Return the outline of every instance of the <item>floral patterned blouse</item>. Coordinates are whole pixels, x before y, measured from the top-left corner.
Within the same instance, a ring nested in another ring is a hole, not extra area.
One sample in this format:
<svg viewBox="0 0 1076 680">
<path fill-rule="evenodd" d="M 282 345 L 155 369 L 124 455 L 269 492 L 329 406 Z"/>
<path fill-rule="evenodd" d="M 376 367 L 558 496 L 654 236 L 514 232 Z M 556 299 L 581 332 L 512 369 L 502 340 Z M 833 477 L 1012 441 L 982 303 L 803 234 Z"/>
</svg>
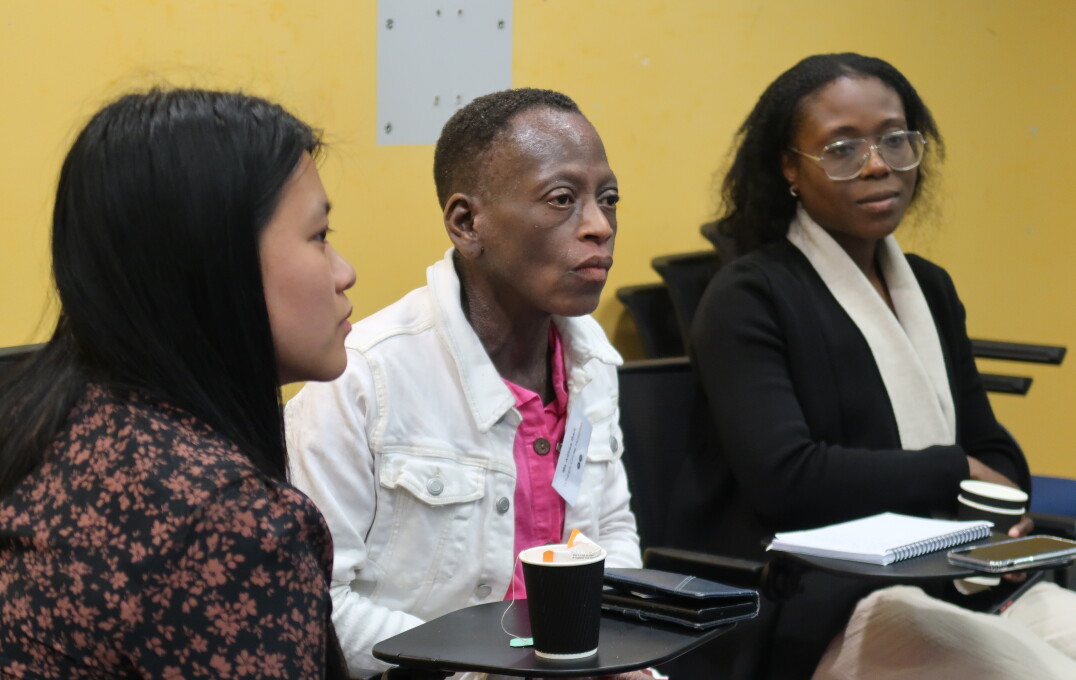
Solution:
<svg viewBox="0 0 1076 680">
<path fill-rule="evenodd" d="M 264 476 L 234 446 L 188 413 L 135 394 L 122 398 L 93 385 L 72 412 L 65 429 L 47 453 L 45 462 L 0 502 L 0 677 L 25 678 L 316 678 L 321 677 L 330 605 L 328 588 L 332 559 L 331 535 L 314 503 L 292 487 Z"/>
</svg>

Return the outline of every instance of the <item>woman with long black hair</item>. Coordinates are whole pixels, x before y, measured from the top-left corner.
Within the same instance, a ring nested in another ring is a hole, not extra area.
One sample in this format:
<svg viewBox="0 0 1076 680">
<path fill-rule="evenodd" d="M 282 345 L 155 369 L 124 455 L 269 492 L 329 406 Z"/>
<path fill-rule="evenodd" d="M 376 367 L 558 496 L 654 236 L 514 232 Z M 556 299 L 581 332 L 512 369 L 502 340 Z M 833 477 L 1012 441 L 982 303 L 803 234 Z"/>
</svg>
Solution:
<svg viewBox="0 0 1076 680">
<path fill-rule="evenodd" d="M 327 242 L 329 204 L 313 161 L 320 147 L 318 133 L 274 103 L 241 94 L 177 89 L 126 95 L 99 111 L 79 134 L 62 167 L 53 217 L 52 244 L 53 272 L 62 311 L 46 347 L 6 378 L 0 391 L 0 675 L 37 678 L 110 677 L 341 677 L 343 672 L 330 620 L 331 538 L 316 506 L 287 483 L 279 385 L 296 380 L 333 380 L 346 365 L 343 343 L 351 307 L 344 292 L 354 284 L 355 271 Z"/>
</svg>

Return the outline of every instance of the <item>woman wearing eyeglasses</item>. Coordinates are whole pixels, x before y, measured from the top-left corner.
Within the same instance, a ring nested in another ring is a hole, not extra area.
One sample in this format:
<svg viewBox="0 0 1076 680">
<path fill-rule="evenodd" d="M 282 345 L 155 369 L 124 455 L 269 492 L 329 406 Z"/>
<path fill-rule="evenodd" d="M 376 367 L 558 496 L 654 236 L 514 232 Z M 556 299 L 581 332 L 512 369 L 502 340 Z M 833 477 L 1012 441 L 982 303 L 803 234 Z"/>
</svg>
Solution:
<svg viewBox="0 0 1076 680">
<path fill-rule="evenodd" d="M 960 301 L 947 272 L 925 259 L 903 253 L 895 235 L 906 213 L 922 195 L 944 146 L 931 113 L 907 79 L 887 62 L 854 54 L 809 56 L 768 86 L 738 133 L 739 145 L 723 185 L 726 210 L 718 230 L 734 240 L 740 256 L 722 269 L 702 298 L 691 337 L 691 353 L 702 382 L 714 431 L 713 445 L 684 469 L 671 524 L 684 547 L 762 559 L 763 542 L 775 532 L 808 528 L 889 511 L 928 516 L 954 516 L 960 480 L 971 478 L 1029 488 L 1029 473 L 1022 454 L 995 419 L 975 366 Z M 878 585 L 810 573 L 777 621 L 771 677 L 807 677 L 858 601 Z M 839 637 L 827 659 L 851 664 L 830 663 L 817 677 L 889 677 L 888 672 L 926 678 L 944 666 L 940 649 L 916 650 L 914 642 L 857 647 L 863 637 Z M 1032 635 L 1049 660 L 1072 667 L 1070 658 Z M 879 652 L 886 657 L 877 668 L 855 664 Z M 978 668 L 979 659 L 959 658 L 962 669 Z M 1037 669 L 1016 674 L 1023 677 L 1054 677 Z M 1031 528 L 1026 517 L 1012 532 L 1021 536 Z M 962 631 L 969 613 L 953 606 Z M 911 596 L 949 608 L 915 589 Z M 700 517 L 708 528 L 700 545 Z M 917 631 L 930 638 L 938 630 Z"/>
</svg>

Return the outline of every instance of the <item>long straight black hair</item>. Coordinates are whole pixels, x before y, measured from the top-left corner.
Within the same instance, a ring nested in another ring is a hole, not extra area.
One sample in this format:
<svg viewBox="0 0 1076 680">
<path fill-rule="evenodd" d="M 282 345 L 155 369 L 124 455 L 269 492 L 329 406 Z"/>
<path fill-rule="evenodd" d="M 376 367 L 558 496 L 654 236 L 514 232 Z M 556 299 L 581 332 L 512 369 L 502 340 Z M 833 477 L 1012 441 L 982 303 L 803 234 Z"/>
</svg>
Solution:
<svg viewBox="0 0 1076 680">
<path fill-rule="evenodd" d="M 37 465 L 62 428 L 70 410 L 92 381 L 116 391 L 135 390 L 164 400 L 200 418 L 233 443 L 262 473 L 285 481 L 287 468 L 276 357 L 264 294 L 258 241 L 277 205 L 284 186 L 305 152 L 315 156 L 321 147 L 319 134 L 276 104 L 243 94 L 178 88 L 126 95 L 98 112 L 77 137 L 62 166 L 53 217 L 52 238 L 53 275 L 62 308 L 50 342 L 30 360 L 13 369 L 0 387 L 0 498 L 12 491 Z M 348 674 L 332 623 L 328 619 L 325 658 L 326 678 L 345 678 Z"/>
<path fill-rule="evenodd" d="M 34 358 L 11 371 L 0 391 L 0 496 L 8 494 L 37 464 L 90 381 L 115 390 L 136 390 L 164 400 L 199 417 L 231 441 L 266 475 L 283 480 L 287 474 L 276 360 L 262 285 L 258 240 L 276 206 L 280 193 L 305 151 L 314 154 L 321 148 L 318 133 L 274 103 L 241 94 L 184 89 L 158 90 L 121 97 L 96 114 L 77 137 L 61 168 L 52 225 L 52 270 L 62 309 L 52 338 Z"/>
</svg>

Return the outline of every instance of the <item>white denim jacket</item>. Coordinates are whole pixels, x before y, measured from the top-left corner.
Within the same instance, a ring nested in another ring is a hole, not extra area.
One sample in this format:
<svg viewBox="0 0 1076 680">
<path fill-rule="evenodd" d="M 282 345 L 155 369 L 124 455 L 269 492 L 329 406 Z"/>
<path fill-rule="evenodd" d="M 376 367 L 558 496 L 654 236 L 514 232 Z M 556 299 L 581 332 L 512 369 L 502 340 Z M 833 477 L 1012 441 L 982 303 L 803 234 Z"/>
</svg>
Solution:
<svg viewBox="0 0 1076 680">
<path fill-rule="evenodd" d="M 459 282 L 450 251 L 427 270 L 427 285 L 356 324 L 347 339 L 348 363 L 344 375 L 332 383 L 310 383 L 286 405 L 285 416 L 292 483 L 310 496 L 324 514 L 332 533 L 335 551 L 331 589 L 334 623 L 350 667 L 380 669 L 386 665 L 370 656 L 373 644 L 433 618 L 466 606 L 502 600 L 509 588 L 514 562 L 514 439 L 521 417 L 508 390 L 462 311 Z M 623 466 L 616 368 L 622 359 L 590 316 L 554 319 L 566 349 L 569 409 L 582 408 L 593 428 L 577 504 L 566 507 L 565 531 L 578 528 L 608 551 L 607 566 L 641 567 L 637 533 Z"/>
</svg>

